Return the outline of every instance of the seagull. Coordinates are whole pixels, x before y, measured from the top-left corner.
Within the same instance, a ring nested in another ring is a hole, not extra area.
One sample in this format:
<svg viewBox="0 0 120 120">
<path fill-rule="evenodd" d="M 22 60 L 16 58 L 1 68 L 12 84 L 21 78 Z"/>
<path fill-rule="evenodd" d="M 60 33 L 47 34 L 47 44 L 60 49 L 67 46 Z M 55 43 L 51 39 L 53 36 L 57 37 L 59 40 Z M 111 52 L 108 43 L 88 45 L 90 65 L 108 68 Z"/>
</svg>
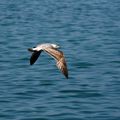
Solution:
<svg viewBox="0 0 120 120">
<path fill-rule="evenodd" d="M 61 47 L 55 44 L 47 43 L 43 43 L 45 44 L 40 44 L 35 47 L 31 48 L 28 48 L 28 51 L 32 52 L 32 55 L 30 59 L 30 65 L 33 65 L 36 61 L 40 55 L 42 51 L 44 51 L 49 54 L 49 55 L 55 59 L 56 63 L 56 65 L 61 72 L 62 72 L 64 76 L 68 79 L 68 71 L 67 66 L 64 55 L 62 51 L 61 51 L 57 49 Z"/>
</svg>

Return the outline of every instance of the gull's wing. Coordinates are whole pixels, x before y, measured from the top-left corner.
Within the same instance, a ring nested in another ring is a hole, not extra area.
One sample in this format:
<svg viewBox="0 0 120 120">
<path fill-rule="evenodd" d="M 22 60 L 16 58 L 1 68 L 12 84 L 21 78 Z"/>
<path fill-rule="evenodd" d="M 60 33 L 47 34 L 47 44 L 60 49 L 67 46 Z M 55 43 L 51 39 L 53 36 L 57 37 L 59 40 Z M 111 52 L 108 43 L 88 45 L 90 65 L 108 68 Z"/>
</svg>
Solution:
<svg viewBox="0 0 120 120">
<path fill-rule="evenodd" d="M 66 78 L 68 78 L 68 74 L 67 65 L 62 51 L 57 50 L 53 48 L 48 48 L 48 47 L 44 49 L 45 51 L 46 52 L 56 60 L 57 64 L 56 64 L 58 68 L 59 70 L 60 68 L 60 71 L 64 74 Z"/>
<path fill-rule="evenodd" d="M 38 58 L 41 52 L 42 51 L 34 51 L 32 54 L 31 58 L 30 59 L 30 65 L 33 65 Z"/>
<path fill-rule="evenodd" d="M 63 57 L 58 61 L 57 62 L 56 66 L 57 64 L 57 66 L 60 70 L 65 76 L 67 79 L 68 77 L 68 71 L 66 62 L 64 57 Z"/>
</svg>

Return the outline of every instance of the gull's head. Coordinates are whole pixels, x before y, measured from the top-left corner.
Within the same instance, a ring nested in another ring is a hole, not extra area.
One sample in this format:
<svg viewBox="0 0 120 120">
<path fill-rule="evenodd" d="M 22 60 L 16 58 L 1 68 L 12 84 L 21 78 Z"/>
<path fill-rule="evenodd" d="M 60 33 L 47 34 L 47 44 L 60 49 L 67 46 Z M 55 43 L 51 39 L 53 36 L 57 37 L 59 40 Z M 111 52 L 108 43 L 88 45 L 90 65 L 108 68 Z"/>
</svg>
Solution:
<svg viewBox="0 0 120 120">
<path fill-rule="evenodd" d="M 55 44 L 52 44 L 52 47 L 55 48 L 59 48 L 61 47 Z"/>
</svg>

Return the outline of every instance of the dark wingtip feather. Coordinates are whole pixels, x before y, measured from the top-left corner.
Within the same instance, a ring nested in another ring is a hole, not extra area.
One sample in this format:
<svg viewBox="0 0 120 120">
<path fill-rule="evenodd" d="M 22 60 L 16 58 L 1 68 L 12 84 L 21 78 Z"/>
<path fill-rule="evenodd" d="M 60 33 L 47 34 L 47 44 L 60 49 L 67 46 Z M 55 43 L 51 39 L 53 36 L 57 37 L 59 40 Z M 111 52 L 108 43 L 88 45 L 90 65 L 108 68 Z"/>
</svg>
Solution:
<svg viewBox="0 0 120 120">
<path fill-rule="evenodd" d="M 64 76 L 66 77 L 67 80 L 68 78 L 68 76 Z"/>
<path fill-rule="evenodd" d="M 34 63 L 30 61 L 30 65 L 33 65 Z"/>
<path fill-rule="evenodd" d="M 65 77 L 68 79 L 69 78 L 67 73 L 66 75 L 65 73 Z"/>
<path fill-rule="evenodd" d="M 39 52 L 33 52 L 33 53 L 30 59 L 30 65 L 33 65 L 35 63 L 39 56 L 41 52 L 42 51 L 37 51 Z"/>
</svg>

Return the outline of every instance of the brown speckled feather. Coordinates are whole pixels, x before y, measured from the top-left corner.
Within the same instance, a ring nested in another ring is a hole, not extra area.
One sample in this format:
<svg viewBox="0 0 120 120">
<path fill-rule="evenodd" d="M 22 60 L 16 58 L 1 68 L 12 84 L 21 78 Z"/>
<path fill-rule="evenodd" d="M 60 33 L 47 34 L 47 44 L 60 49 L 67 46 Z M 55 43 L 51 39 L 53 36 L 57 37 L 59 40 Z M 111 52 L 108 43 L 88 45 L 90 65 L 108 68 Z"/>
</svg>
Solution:
<svg viewBox="0 0 120 120">
<path fill-rule="evenodd" d="M 63 52 L 55 49 L 53 48 L 45 48 L 44 50 L 51 56 L 55 59 L 57 63 L 56 64 L 58 68 L 59 70 L 60 68 L 60 71 L 64 74 L 67 79 L 68 77 L 68 71 L 66 62 L 64 56 Z"/>
</svg>

